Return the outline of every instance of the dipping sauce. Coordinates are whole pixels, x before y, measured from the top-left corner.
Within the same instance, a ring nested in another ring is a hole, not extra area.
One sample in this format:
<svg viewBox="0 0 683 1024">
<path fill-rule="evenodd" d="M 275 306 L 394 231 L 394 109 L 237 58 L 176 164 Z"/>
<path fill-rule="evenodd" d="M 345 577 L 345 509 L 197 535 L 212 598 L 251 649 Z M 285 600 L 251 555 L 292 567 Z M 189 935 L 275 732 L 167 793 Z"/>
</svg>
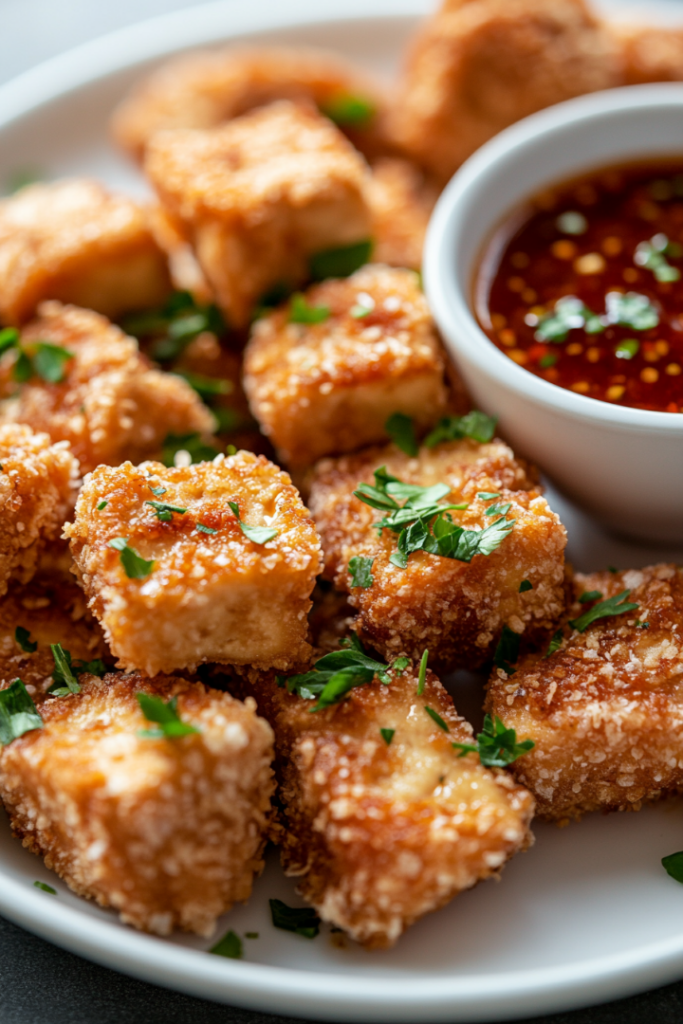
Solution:
<svg viewBox="0 0 683 1024">
<path fill-rule="evenodd" d="M 477 316 L 488 336 L 510 359 L 549 382 L 595 399 L 655 411 L 683 413 L 683 160 L 607 168 L 539 195 L 492 239 L 482 261 L 476 286 Z"/>
</svg>

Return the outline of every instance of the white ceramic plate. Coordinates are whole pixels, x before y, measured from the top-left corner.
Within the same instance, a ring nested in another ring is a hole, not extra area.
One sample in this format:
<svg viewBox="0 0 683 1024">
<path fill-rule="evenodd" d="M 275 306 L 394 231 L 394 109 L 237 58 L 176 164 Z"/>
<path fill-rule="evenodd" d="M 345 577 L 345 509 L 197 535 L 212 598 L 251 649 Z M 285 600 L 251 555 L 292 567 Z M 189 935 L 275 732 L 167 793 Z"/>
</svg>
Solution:
<svg viewBox="0 0 683 1024">
<path fill-rule="evenodd" d="M 0 821 L 0 911 L 11 920 L 83 956 L 147 980 L 204 997 L 271 1012 L 341 1021 L 464 1021 L 499 1020 L 561 1010 L 621 996 L 683 976 L 683 891 L 661 869 L 660 857 L 683 847 L 683 817 L 679 804 L 669 802 L 634 815 L 593 816 L 564 830 L 537 824 L 535 847 L 505 868 L 502 886 L 490 882 L 458 897 L 450 906 L 415 925 L 393 951 L 369 953 L 349 944 L 339 949 L 326 926 L 314 942 L 274 929 L 268 917 L 268 896 L 299 905 L 293 882 L 284 878 L 274 853 L 247 906 L 226 915 L 219 931 L 259 931 L 259 940 L 244 940 L 245 960 L 237 962 L 206 954 L 207 942 L 186 936 L 164 941 L 134 932 L 108 913 L 74 896 L 12 837 Z M 0 89 L 0 182 L 21 169 L 38 168 L 45 177 L 88 173 L 136 194 L 145 191 L 140 177 L 109 145 L 106 130 L 107 115 L 128 86 L 160 57 L 191 46 L 235 38 L 315 44 L 333 48 L 382 73 L 391 71 L 419 14 L 434 5 L 424 0 L 325 0 L 324 8 L 305 0 L 252 0 L 247 4 L 224 2 L 173 14 L 112 35 L 48 63 Z M 661 559 L 683 560 L 683 551 L 642 548 L 612 540 L 553 493 L 551 499 L 570 531 L 570 557 L 579 569 L 639 566 Z M 476 680 L 460 677 L 451 682 L 459 709 L 476 719 L 481 701 Z M 655 16 L 683 19 L 683 5 L 658 0 Z M 58 888 L 54 897 L 33 887 L 36 878 Z M 632 5 L 614 0 L 606 6 L 630 9 Z"/>
</svg>

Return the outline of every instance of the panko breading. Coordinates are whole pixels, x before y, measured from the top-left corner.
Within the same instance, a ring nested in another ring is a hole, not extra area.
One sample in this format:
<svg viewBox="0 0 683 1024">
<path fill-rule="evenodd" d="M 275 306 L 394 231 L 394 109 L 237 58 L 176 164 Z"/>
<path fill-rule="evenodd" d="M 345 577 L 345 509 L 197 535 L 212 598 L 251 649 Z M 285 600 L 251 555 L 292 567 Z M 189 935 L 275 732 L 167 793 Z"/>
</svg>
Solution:
<svg viewBox="0 0 683 1024">
<path fill-rule="evenodd" d="M 160 677 L 152 680 L 113 673 L 101 679 L 80 675 L 81 693 L 59 698 L 47 697 L 37 703 L 45 725 L 6 745 L 0 754 L 0 793 L 16 835 L 76 892 L 118 912 L 125 923 L 165 936 L 176 927 L 209 936 L 219 916 L 250 895 L 254 876 L 260 872 L 272 790 L 272 729 L 256 715 L 254 700 L 240 703 L 230 696 L 178 678 Z M 135 695 L 140 692 L 165 700 L 176 698 L 179 718 L 200 732 L 172 739 L 142 737 L 139 731 L 153 728 L 143 715 Z"/>
<path fill-rule="evenodd" d="M 43 550 L 60 538 L 65 519 L 71 514 L 75 500 L 78 465 L 65 442 L 52 444 L 47 434 L 33 432 L 28 426 L 16 424 L 0 425 L 0 571 L 0 596 L 6 592 L 11 577 L 27 583 L 33 575 Z"/>
<path fill-rule="evenodd" d="M 307 466 L 323 455 L 347 452 L 388 438 L 384 423 L 396 411 L 413 417 L 419 430 L 433 425 L 445 407 L 444 366 L 440 345 L 426 301 L 413 271 L 370 264 L 345 279 L 327 281 L 306 290 L 305 299 L 308 306 L 328 308 L 330 315 L 318 324 L 291 323 L 292 307 L 289 303 L 254 324 L 251 339 L 245 352 L 244 383 L 252 412 L 284 461 L 295 467 Z"/>
<path fill-rule="evenodd" d="M 125 196 L 113 195 L 96 182 L 86 179 L 69 179 L 50 183 L 27 186 L 11 197 L 0 200 L 0 321 L 17 325 L 29 319 L 41 301 L 52 299 L 83 306 L 113 317 L 125 311 L 156 305 L 164 299 L 170 287 L 164 256 L 152 238 L 145 209 Z"/>
<path fill-rule="evenodd" d="M 217 456 L 215 460 L 172 470 L 152 461 L 135 468 L 128 462 L 115 469 L 101 466 L 87 478 L 77 502 L 75 522 L 66 527 L 79 579 L 120 666 L 149 673 L 193 668 L 208 661 L 287 669 L 309 655 L 306 617 L 311 605 L 310 597 L 320 565 L 320 542 L 310 516 L 288 476 L 263 457 L 241 451 L 232 457 Z M 125 569 L 125 554 L 109 545 L 115 538 L 126 538 L 131 549 L 154 565 L 140 578 L 130 578 Z M 237 503 L 242 523 L 249 527 L 273 528 L 279 532 L 265 544 L 253 541 L 244 534 L 229 502 Z M 159 519 L 150 500 L 184 510 Z"/>
<path fill-rule="evenodd" d="M 622 84 L 619 48 L 605 27 L 590 13 L 583 0 L 452 0 L 447 0 L 416 36 L 410 52 L 408 63 L 388 117 L 388 130 L 395 144 L 445 182 L 474 150 L 508 125 L 540 109 L 582 94 Z"/>
<path fill-rule="evenodd" d="M 306 48 L 265 47 L 250 49 L 230 47 L 217 50 L 199 51 L 169 60 L 136 86 L 113 114 L 112 129 L 116 141 L 140 161 L 147 143 L 158 130 L 180 128 L 204 129 L 213 127 L 278 100 L 286 100 L 318 108 L 335 116 L 336 121 L 359 149 L 371 156 L 387 148 L 381 131 L 385 97 L 379 85 L 334 53 Z"/>
<path fill-rule="evenodd" d="M 472 728 L 457 714 L 452 701 L 436 677 L 428 671 L 423 695 L 417 696 L 417 670 L 409 669 L 386 686 L 377 682 L 352 689 L 344 702 L 311 714 L 313 703 L 278 687 L 273 676 L 250 673 L 248 691 L 255 695 L 260 713 L 270 721 L 275 733 L 276 762 L 283 827 L 282 860 L 286 873 L 298 878 L 298 892 L 314 905 L 321 917 L 371 949 L 392 946 L 408 926 L 426 913 L 439 909 L 461 891 L 490 876 L 497 876 L 505 861 L 532 841 L 528 827 L 533 811 L 533 799 L 504 772 L 482 768 L 476 755 L 459 758 L 451 743 L 472 743 Z M 447 733 L 423 710 L 429 705 L 449 727 Z M 395 730 L 389 745 L 379 730 Z"/>
<path fill-rule="evenodd" d="M 238 118 L 217 129 L 164 131 L 154 136 L 147 149 L 145 169 L 169 217 L 191 246 L 221 309 L 233 327 L 245 326 L 259 300 L 276 285 L 297 284 L 308 278 L 308 260 L 312 254 L 364 241 L 370 235 L 370 218 L 363 191 L 370 173 L 362 157 L 328 119 L 310 110 L 282 101 Z"/>
<path fill-rule="evenodd" d="M 629 85 L 663 81 L 683 81 L 683 31 L 672 26 L 662 27 L 653 27 L 640 24 L 622 24 L 616 23 L 610 27 L 620 48 L 623 61 L 624 84 Z"/>
<path fill-rule="evenodd" d="M 324 576 L 350 595 L 350 604 L 359 611 L 358 632 L 388 657 L 406 654 L 415 660 L 428 647 L 432 666 L 475 669 L 492 656 L 504 625 L 524 637 L 525 644 L 546 638 L 564 609 L 564 567 L 565 529 L 540 495 L 526 469 L 500 440 L 485 445 L 464 439 L 422 449 L 414 460 L 393 446 L 366 450 L 337 460 L 323 459 L 312 472 L 309 504 L 322 539 L 325 562 Z M 383 466 L 402 482 L 424 486 L 447 482 L 452 490 L 443 500 L 455 504 L 469 502 L 468 510 L 452 513 L 455 522 L 467 528 L 483 529 L 494 520 L 484 514 L 493 504 L 478 497 L 478 493 L 498 493 L 497 505 L 511 503 L 506 517 L 516 523 L 499 547 L 489 555 L 476 554 L 469 563 L 420 551 L 411 554 L 405 569 L 398 568 L 388 560 L 397 550 L 397 534 L 385 529 L 379 538 L 373 525 L 383 514 L 361 502 L 353 493 L 361 482 L 373 483 L 373 471 Z M 373 557 L 372 574 L 374 581 L 369 588 L 352 587 L 347 563 L 352 556 Z M 518 592 L 523 580 L 531 581 L 532 589 Z"/>
<path fill-rule="evenodd" d="M 424 176 L 415 165 L 406 160 L 386 158 L 379 161 L 373 166 L 367 194 L 372 216 L 373 258 L 374 262 L 421 270 L 424 238 L 431 213 L 438 196 L 438 189 L 424 180 Z"/>
<path fill-rule="evenodd" d="M 35 375 L 24 385 L 8 411 L 8 417 L 46 432 L 53 441 L 68 441 L 85 474 L 103 463 L 116 465 L 127 459 L 138 461 L 158 455 L 168 434 L 210 433 L 214 426 L 214 418 L 188 383 L 177 376 L 154 369 L 139 352 L 137 342 L 97 313 L 52 302 L 40 306 L 39 315 L 21 334 L 21 345 L 30 351 L 32 346 L 46 341 L 72 352 L 74 358 L 65 362 L 63 380 L 52 384 Z M 12 380 L 16 350 L 11 350 L 0 361 L 0 382 Z"/>
<path fill-rule="evenodd" d="M 512 678 L 496 670 L 489 684 L 486 708 L 516 730 L 519 739 L 533 739 L 536 748 L 513 765 L 513 772 L 536 796 L 539 815 L 560 821 L 581 816 L 588 811 L 638 809 L 642 801 L 683 786 L 683 701 L 680 694 L 683 677 L 683 568 L 661 564 L 638 570 L 575 576 L 575 600 L 566 617 L 561 648 L 547 658 L 538 653 L 521 659 Z M 567 620 L 576 620 L 596 603 L 578 601 L 581 594 L 597 591 L 606 599 L 620 594 L 629 589 L 628 603 L 637 603 L 638 609 L 598 620 L 581 633 L 572 629 Z"/>
</svg>

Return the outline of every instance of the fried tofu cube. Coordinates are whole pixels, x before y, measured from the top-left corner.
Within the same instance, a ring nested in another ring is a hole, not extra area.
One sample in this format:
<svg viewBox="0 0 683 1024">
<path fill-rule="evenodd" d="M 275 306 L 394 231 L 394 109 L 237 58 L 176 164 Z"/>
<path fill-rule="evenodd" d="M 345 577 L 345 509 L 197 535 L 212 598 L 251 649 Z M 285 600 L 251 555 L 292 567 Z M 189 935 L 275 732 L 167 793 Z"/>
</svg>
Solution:
<svg viewBox="0 0 683 1024">
<path fill-rule="evenodd" d="M 52 302 L 40 306 L 39 315 L 21 334 L 21 348 L 34 356 L 46 342 L 72 355 L 59 366 L 60 378 L 54 382 L 34 372 L 22 387 L 8 414 L 13 419 L 48 434 L 53 441 L 68 441 L 85 474 L 102 463 L 116 465 L 129 458 L 136 462 L 159 455 L 166 436 L 211 432 L 215 424 L 214 418 L 188 383 L 179 377 L 153 368 L 138 350 L 137 342 L 97 313 Z M 6 387 L 16 373 L 17 350 L 11 350 L 0 360 L 0 379 Z"/>
<path fill-rule="evenodd" d="M 37 704 L 44 724 L 6 745 L 0 754 L 0 792 L 15 834 L 76 892 L 118 912 L 125 923 L 164 936 L 179 928 L 206 936 L 212 934 L 218 917 L 250 895 L 253 879 L 260 871 L 272 789 L 272 731 L 266 722 L 256 716 L 253 698 L 241 703 L 226 694 L 180 678 L 148 678 L 112 673 L 101 679 L 81 674 L 79 693 L 59 698 L 47 697 Z M 176 738 L 141 736 L 153 725 L 144 717 L 136 697 L 139 692 L 177 705 L 177 715 L 197 732 Z"/>
<path fill-rule="evenodd" d="M 369 948 L 391 947 L 408 926 L 427 913 L 441 908 L 460 892 L 489 877 L 497 877 L 508 858 L 529 846 L 533 799 L 504 772 L 483 768 L 476 753 L 460 758 L 451 743 L 472 743 L 472 728 L 457 714 L 451 699 L 437 678 L 428 670 L 423 694 L 417 695 L 417 666 L 412 666 L 401 675 L 394 673 L 389 686 L 377 681 L 353 688 L 342 702 L 311 714 L 312 703 L 278 685 L 272 675 L 249 673 L 248 690 L 255 695 L 259 710 L 270 722 L 274 731 L 283 834 L 281 856 L 286 873 L 298 879 L 298 892 L 314 905 L 321 917 Z M 448 732 L 431 717 L 425 706 L 437 714 Z"/>
<path fill-rule="evenodd" d="M 332 460 L 322 460 L 312 472 L 309 505 L 322 539 L 325 562 L 324 576 L 349 595 L 350 604 L 358 610 L 358 632 L 389 658 L 404 654 L 416 660 L 428 647 L 431 664 L 445 669 L 479 667 L 492 657 L 504 625 L 530 643 L 549 636 L 564 608 L 564 552 L 567 535 L 557 515 L 551 511 L 524 464 L 516 460 L 510 448 L 498 439 L 486 444 L 466 439 L 421 448 L 415 460 L 391 445 Z M 470 562 L 414 549 L 403 569 L 390 561 L 398 555 L 398 534 L 384 527 L 379 536 L 375 525 L 384 515 L 353 495 L 360 483 L 373 484 L 373 473 L 381 467 L 402 482 L 428 488 L 438 483 L 451 488 L 442 500 L 450 504 L 467 503 L 467 509 L 451 512 L 454 523 L 468 530 L 482 530 L 503 517 L 515 525 L 490 554 L 474 554 Z M 353 586 L 348 563 L 354 556 L 372 560 L 370 587 Z M 487 511 L 497 506 L 507 510 L 489 517 Z"/>
<path fill-rule="evenodd" d="M 408 155 L 445 182 L 471 153 L 502 129 L 536 111 L 572 97 L 622 84 L 619 51 L 609 32 L 588 9 L 583 0 L 447 0 L 416 35 L 403 77 L 388 116 L 388 135 Z"/>
<path fill-rule="evenodd" d="M 639 24 L 617 24 L 609 26 L 619 47 L 624 65 L 624 84 L 631 85 L 665 81 L 683 81 L 683 31 L 673 26 L 661 27 Z"/>
<path fill-rule="evenodd" d="M 75 522 L 65 527 L 80 581 L 120 666 L 150 674 L 193 668 L 208 661 L 286 669 L 308 655 L 306 618 L 320 561 L 320 542 L 310 516 L 288 476 L 263 457 L 241 451 L 232 457 L 217 456 L 213 462 L 172 469 L 151 461 L 134 468 L 129 462 L 115 469 L 101 466 L 87 478 L 77 502 Z"/>
<path fill-rule="evenodd" d="M 517 731 L 518 738 L 534 740 L 535 748 L 512 766 L 515 777 L 535 794 L 540 816 L 562 822 L 592 811 L 637 809 L 646 801 L 683 786 L 683 700 L 680 693 L 683 668 L 683 568 L 661 564 L 638 570 L 575 576 L 573 601 L 557 635 L 559 646 L 553 653 L 540 652 L 521 659 L 511 677 L 499 669 L 492 674 L 487 695 L 487 709 Z M 627 592 L 617 603 L 637 604 L 636 608 L 598 618 L 582 630 L 571 626 L 605 600 L 614 599 Z"/>
<path fill-rule="evenodd" d="M 44 548 L 59 539 L 64 522 L 71 512 L 75 501 L 78 464 L 64 442 L 52 444 L 49 437 L 42 433 L 34 433 L 28 426 L 10 423 L 0 426 L 0 556 L 0 596 L 6 592 L 10 578 L 25 582 L 32 578 Z"/>
<path fill-rule="evenodd" d="M 235 328 L 246 325 L 260 299 L 276 285 L 302 283 L 309 275 L 309 258 L 320 252 L 365 241 L 370 233 L 370 216 L 363 192 L 369 175 L 364 159 L 327 118 L 284 100 L 238 118 L 222 127 L 209 130 L 180 130 L 160 132 L 149 143 L 144 167 L 168 215 L 188 240 L 226 318 Z"/>
<path fill-rule="evenodd" d="M 374 240 L 373 259 L 378 263 L 410 268 L 419 271 L 422 266 L 423 244 L 430 216 L 438 195 L 438 189 L 427 181 L 417 166 L 409 161 L 393 158 L 384 158 L 374 163 L 367 193 L 372 216 L 372 236 Z"/>
<path fill-rule="evenodd" d="M 389 438 L 384 424 L 396 411 L 414 418 L 418 430 L 433 425 L 445 407 L 444 366 L 439 340 L 424 296 L 412 271 L 370 264 L 345 279 L 327 281 L 307 289 L 303 300 L 307 308 L 322 310 L 320 323 L 296 323 L 296 296 L 290 303 L 256 322 L 245 354 L 244 383 L 252 412 L 276 448 L 281 459 L 293 467 L 306 466 L 325 455 L 351 451 Z"/>
<path fill-rule="evenodd" d="M 68 179 L 50 183 L 27 186 L 14 195 L 0 201 L 0 320 L 9 324 L 21 324 L 31 317 L 41 301 L 52 299 L 83 306 L 114 318 L 124 311 L 158 305 L 166 296 L 170 288 L 165 258 L 153 239 L 144 208 L 125 196 L 111 194 L 95 181 L 84 179 Z"/>
<path fill-rule="evenodd" d="M 384 89 L 332 52 L 300 47 L 274 47 L 242 48 L 232 47 L 199 51 L 173 58 L 136 85 L 115 111 L 112 120 L 112 130 L 115 140 L 136 159 L 141 161 L 148 141 L 160 130 L 180 128 L 203 129 L 215 127 L 255 109 L 279 100 L 286 100 L 316 108 L 332 118 L 362 152 L 373 156 L 387 147 L 382 132 L 383 114 L 386 103 Z"/>
</svg>

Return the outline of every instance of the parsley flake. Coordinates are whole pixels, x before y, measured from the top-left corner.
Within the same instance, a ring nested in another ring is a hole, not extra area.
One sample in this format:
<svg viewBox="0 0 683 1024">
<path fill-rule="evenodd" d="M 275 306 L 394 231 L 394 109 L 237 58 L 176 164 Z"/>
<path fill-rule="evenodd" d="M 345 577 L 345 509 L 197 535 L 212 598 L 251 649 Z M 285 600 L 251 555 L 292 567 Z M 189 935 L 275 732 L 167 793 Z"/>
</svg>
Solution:
<svg viewBox="0 0 683 1024">
<path fill-rule="evenodd" d="M 0 330 L 0 355 L 17 345 L 19 341 L 19 332 L 17 328 L 7 327 Z"/>
<path fill-rule="evenodd" d="M 193 389 L 201 398 L 207 400 L 232 393 L 234 389 L 234 383 L 228 379 L 214 378 L 182 370 L 175 370 L 176 374 L 182 377 Z"/>
<path fill-rule="evenodd" d="M 592 312 L 582 300 L 572 295 L 558 299 L 552 311 L 540 317 L 534 339 L 541 342 L 560 343 L 566 341 L 570 330 L 582 328 L 589 334 L 602 333 L 607 328 L 601 317 Z"/>
<path fill-rule="evenodd" d="M 243 534 L 252 542 L 260 545 L 264 545 L 279 535 L 279 530 L 271 527 L 249 526 L 241 521 L 238 503 L 230 501 L 228 503 L 236 518 Z"/>
<path fill-rule="evenodd" d="M 316 324 L 324 322 L 330 317 L 331 313 L 329 306 L 323 305 L 314 306 L 308 304 L 305 296 L 301 293 L 296 293 L 291 297 L 289 316 L 289 322 L 299 324 Z"/>
<path fill-rule="evenodd" d="M 543 657 L 548 658 L 554 654 L 561 646 L 563 641 L 563 629 L 558 629 L 554 634 L 550 641 L 547 651 Z"/>
<path fill-rule="evenodd" d="M 384 741 L 387 746 L 391 745 L 393 738 L 395 734 L 395 729 L 384 728 L 380 728 L 380 733 Z"/>
<path fill-rule="evenodd" d="M 418 454 L 419 447 L 416 438 L 413 420 L 408 416 L 400 412 L 396 412 L 389 417 L 385 424 L 385 430 L 397 447 L 412 458 Z"/>
<path fill-rule="evenodd" d="M 29 731 L 43 727 L 43 721 L 22 680 L 17 677 L 8 688 L 0 690 L 0 744 L 5 745 Z"/>
<path fill-rule="evenodd" d="M 376 675 L 382 683 L 390 683 L 389 665 L 376 661 L 367 654 L 356 634 L 352 633 L 340 650 L 331 652 L 318 659 L 311 671 L 288 677 L 277 677 L 278 686 L 286 686 L 289 693 L 295 693 L 304 699 L 318 701 L 310 712 L 316 712 L 341 701 L 351 689 L 371 682 Z"/>
<path fill-rule="evenodd" d="M 351 577 L 351 587 L 369 588 L 373 585 L 374 579 L 371 572 L 375 557 L 355 556 L 349 560 L 348 567 L 348 572 Z"/>
<path fill-rule="evenodd" d="M 57 696 L 64 696 L 70 693 L 75 694 L 79 693 L 81 689 L 73 670 L 70 652 L 64 650 L 60 643 L 50 645 L 54 662 L 53 681 L 57 688 L 51 688 L 50 692 Z"/>
<path fill-rule="evenodd" d="M 497 516 L 505 516 L 509 511 L 511 507 L 511 502 L 501 504 L 495 504 L 488 507 L 484 514 L 488 517 Z"/>
<path fill-rule="evenodd" d="M 647 296 L 633 292 L 624 293 L 616 291 L 611 291 L 606 294 L 606 318 L 608 323 L 621 325 L 640 331 L 646 331 L 659 325 L 659 314 L 656 308 Z"/>
<path fill-rule="evenodd" d="M 66 364 L 74 357 L 74 353 L 60 346 L 47 342 L 38 342 L 32 360 L 34 372 L 46 382 L 55 384 L 64 381 L 66 369 Z"/>
<path fill-rule="evenodd" d="M 329 278 L 344 278 L 349 276 L 370 260 L 373 247 L 373 241 L 368 239 L 351 245 L 322 251 L 311 256 L 309 262 L 310 276 L 315 280 L 323 280 Z"/>
<path fill-rule="evenodd" d="M 444 720 L 434 709 L 429 706 L 424 706 L 425 711 L 436 724 L 440 728 L 446 732 L 450 731 L 448 724 Z"/>
<path fill-rule="evenodd" d="M 428 649 L 425 649 L 422 655 L 419 667 L 418 679 L 417 694 L 419 696 L 423 695 L 426 679 L 426 674 L 428 658 L 429 654 Z"/>
<path fill-rule="evenodd" d="M 162 486 L 154 487 L 149 484 L 151 492 L 156 496 L 154 497 L 160 497 L 167 493 L 167 489 Z"/>
<path fill-rule="evenodd" d="M 569 625 L 579 632 L 583 632 L 595 621 L 602 618 L 615 616 L 638 609 L 639 605 L 635 603 L 626 603 L 631 591 L 625 590 L 619 594 L 598 603 L 577 619 L 569 621 Z"/>
<path fill-rule="evenodd" d="M 36 880 L 33 884 L 36 888 L 53 895 L 57 895 L 57 891 L 51 886 L 43 882 Z"/>
<path fill-rule="evenodd" d="M 370 99 L 359 95 L 341 93 L 320 106 L 321 112 L 336 124 L 342 128 L 346 127 L 365 128 L 376 114 L 376 107 Z"/>
<path fill-rule="evenodd" d="M 243 954 L 242 940 L 230 929 L 223 938 L 210 949 L 209 953 L 233 959 L 241 959 Z"/>
<path fill-rule="evenodd" d="M 528 579 L 524 579 L 519 586 L 519 593 L 524 593 L 529 591 L 533 589 L 533 585 Z"/>
<path fill-rule="evenodd" d="M 164 738 L 171 739 L 199 733 L 199 729 L 180 720 L 177 710 L 177 696 L 173 697 L 166 703 L 159 697 L 138 692 L 136 697 L 145 718 L 159 727 L 138 731 L 138 735 L 144 738 L 157 739 Z"/>
<path fill-rule="evenodd" d="M 425 447 L 433 447 L 442 442 L 467 438 L 483 443 L 487 443 L 491 441 L 494 435 L 498 417 L 491 417 L 477 410 L 473 410 L 462 416 L 448 416 L 441 419 L 424 441 Z"/>
<path fill-rule="evenodd" d="M 128 539 L 123 537 L 119 537 L 113 539 L 108 542 L 108 546 L 120 552 L 120 561 L 127 577 L 131 579 L 142 579 L 147 577 L 152 571 L 155 564 L 155 560 L 146 560 L 136 552 L 133 548 L 128 546 Z"/>
<path fill-rule="evenodd" d="M 201 523 L 196 523 L 195 527 L 197 531 L 209 535 L 215 535 L 218 531 Z"/>
<path fill-rule="evenodd" d="M 651 271 L 658 282 L 671 282 L 678 281 L 681 276 L 680 270 L 669 263 L 665 257 L 681 258 L 681 246 L 674 242 L 670 242 L 667 236 L 663 233 L 659 233 L 647 241 L 643 241 L 637 245 L 634 255 L 634 263 L 639 266 Z"/>
<path fill-rule="evenodd" d="M 105 509 L 107 506 L 109 502 L 106 500 L 102 500 L 97 504 L 96 509 L 97 511 L 101 511 Z"/>
<path fill-rule="evenodd" d="M 404 656 L 402 656 L 395 660 L 391 666 L 391 670 L 395 675 L 400 676 L 410 663 L 410 659 Z M 380 681 L 385 682 L 385 679 Z"/>
<path fill-rule="evenodd" d="M 461 751 L 459 758 L 470 752 L 478 753 L 481 764 L 485 767 L 506 767 L 534 748 L 535 744 L 532 740 L 527 740 L 517 744 L 516 731 L 512 728 L 508 729 L 497 715 L 494 721 L 488 713 L 484 719 L 482 731 L 477 736 L 477 742 L 473 744 L 453 743 L 453 747 Z"/>
<path fill-rule="evenodd" d="M 614 351 L 617 358 L 629 360 L 633 358 L 638 352 L 641 344 L 635 339 L 624 339 L 615 346 Z"/>
<path fill-rule="evenodd" d="M 508 675 L 513 675 L 516 671 L 512 665 L 517 661 L 519 654 L 521 635 L 510 629 L 507 625 L 503 625 L 502 633 L 494 654 L 494 663 L 497 668 L 501 669 Z"/>
<path fill-rule="evenodd" d="M 499 498 L 501 494 L 498 492 L 477 492 L 477 498 L 486 501 Z"/>
<path fill-rule="evenodd" d="M 581 604 L 588 603 L 598 600 L 602 599 L 603 595 L 601 591 L 596 590 L 591 591 L 583 592 L 578 599 Z"/>
<path fill-rule="evenodd" d="M 297 908 L 290 907 L 278 899 L 270 899 L 269 903 L 273 925 L 277 928 L 295 933 L 312 940 L 319 934 L 320 926 L 320 919 L 313 907 Z"/>
<path fill-rule="evenodd" d="M 32 653 L 36 651 L 38 645 L 37 641 L 30 641 L 30 631 L 21 626 L 17 626 L 15 630 L 15 640 L 22 650 L 27 653 Z"/>
<path fill-rule="evenodd" d="M 150 505 L 154 510 L 158 520 L 167 522 L 172 520 L 173 512 L 183 516 L 187 512 L 187 508 L 172 505 L 152 500 L 149 500 L 144 503 Z"/>
<path fill-rule="evenodd" d="M 649 629 L 650 625 L 649 621 L 642 621 L 638 619 L 635 623 L 635 627 L 642 629 Z"/>
<path fill-rule="evenodd" d="M 151 340 L 151 351 L 153 358 L 161 362 L 168 362 L 178 358 L 191 341 L 203 332 L 210 332 L 220 337 L 227 332 L 227 327 L 217 307 L 213 304 L 203 305 L 196 303 L 192 295 L 186 291 L 176 291 L 161 308 L 129 315 L 120 322 L 125 332 L 139 338 Z"/>
<path fill-rule="evenodd" d="M 683 850 L 664 857 L 661 862 L 667 873 L 675 880 L 680 883 L 683 883 Z"/>
</svg>

